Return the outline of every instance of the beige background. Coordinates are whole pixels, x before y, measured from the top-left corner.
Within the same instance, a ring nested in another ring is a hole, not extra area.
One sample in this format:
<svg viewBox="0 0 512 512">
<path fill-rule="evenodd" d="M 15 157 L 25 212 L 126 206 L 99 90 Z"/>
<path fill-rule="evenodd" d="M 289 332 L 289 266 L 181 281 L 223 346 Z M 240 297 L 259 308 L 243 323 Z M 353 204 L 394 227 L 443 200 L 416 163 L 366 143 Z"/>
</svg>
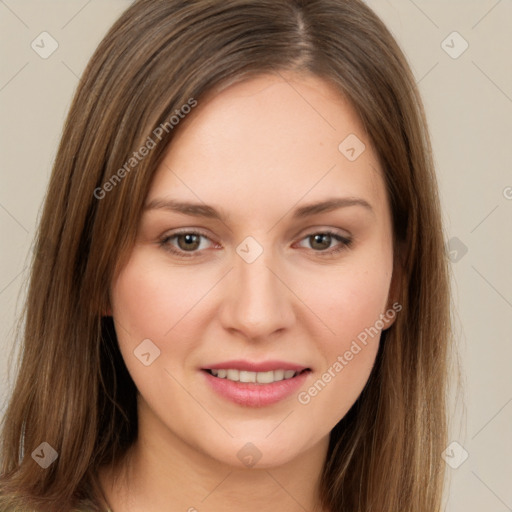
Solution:
<svg viewBox="0 0 512 512">
<path fill-rule="evenodd" d="M 450 447 L 446 459 L 453 467 L 459 464 L 465 449 L 470 457 L 457 468 L 447 467 L 451 485 L 446 499 L 448 512 L 512 512 L 512 241 L 512 172 L 511 168 L 512 100 L 512 2 L 508 0 L 370 0 L 366 1 L 382 17 L 407 54 L 420 87 L 428 115 L 432 137 L 453 272 L 455 329 L 460 348 L 464 382 L 464 397 L 452 406 L 451 440 L 461 444 Z M 9 384 L 7 368 L 16 308 L 20 307 L 27 275 L 26 266 L 39 212 L 67 109 L 83 68 L 105 32 L 130 2 L 126 0 L 0 0 L 0 101 L 1 117 L 0 234 L 2 245 L 0 256 L 0 405 L 3 409 Z M 42 59 L 30 46 L 43 30 L 49 32 L 60 46 L 48 59 Z M 459 55 L 468 42 L 467 50 Z"/>
</svg>

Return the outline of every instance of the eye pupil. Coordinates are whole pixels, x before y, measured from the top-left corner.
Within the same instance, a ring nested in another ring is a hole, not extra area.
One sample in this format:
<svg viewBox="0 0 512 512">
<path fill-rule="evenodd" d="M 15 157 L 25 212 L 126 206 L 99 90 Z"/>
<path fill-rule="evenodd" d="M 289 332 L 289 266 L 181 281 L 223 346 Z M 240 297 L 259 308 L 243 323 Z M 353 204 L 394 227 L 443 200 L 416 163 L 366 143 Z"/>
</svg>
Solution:
<svg viewBox="0 0 512 512">
<path fill-rule="evenodd" d="M 331 235 L 327 234 L 316 234 L 311 237 L 309 237 L 313 239 L 312 248 L 322 249 L 326 249 L 330 247 L 331 241 Z M 315 244 L 319 244 L 319 246 L 317 245 Z"/>
<path fill-rule="evenodd" d="M 168 237 L 160 243 L 163 246 L 168 246 L 168 251 L 184 256 L 186 252 L 191 256 L 196 254 L 200 254 L 201 238 L 209 238 L 205 235 L 193 232 L 183 232 Z M 308 239 L 311 249 L 320 254 L 327 255 L 331 255 L 350 245 L 350 240 L 342 240 L 344 239 L 328 232 L 318 232 L 311 234 L 302 240 Z M 337 249 L 332 249 L 331 244 L 334 238 L 340 242 L 340 247 Z M 171 238 L 177 242 L 177 249 L 173 250 L 170 242 Z"/>
<path fill-rule="evenodd" d="M 178 244 L 182 250 L 193 250 L 198 248 L 200 244 L 200 236 L 195 234 L 185 234 L 177 236 Z M 185 240 L 184 244 L 180 243 Z"/>
</svg>

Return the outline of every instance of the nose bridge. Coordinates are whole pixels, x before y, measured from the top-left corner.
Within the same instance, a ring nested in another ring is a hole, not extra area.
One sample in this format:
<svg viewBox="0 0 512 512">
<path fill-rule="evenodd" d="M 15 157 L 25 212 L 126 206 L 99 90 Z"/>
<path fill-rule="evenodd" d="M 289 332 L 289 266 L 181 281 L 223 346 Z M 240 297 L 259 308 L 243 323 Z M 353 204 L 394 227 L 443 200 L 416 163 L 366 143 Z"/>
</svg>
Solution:
<svg viewBox="0 0 512 512">
<path fill-rule="evenodd" d="M 234 270 L 231 274 L 231 283 L 229 295 L 226 300 L 223 318 L 226 328 L 233 328 L 242 332 L 248 337 L 255 338 L 267 336 L 273 332 L 290 326 L 293 321 L 293 309 L 291 301 L 291 293 L 275 274 L 279 275 L 279 265 L 274 256 L 274 252 L 269 248 L 257 247 L 253 240 L 248 240 L 239 245 L 234 261 Z"/>
</svg>

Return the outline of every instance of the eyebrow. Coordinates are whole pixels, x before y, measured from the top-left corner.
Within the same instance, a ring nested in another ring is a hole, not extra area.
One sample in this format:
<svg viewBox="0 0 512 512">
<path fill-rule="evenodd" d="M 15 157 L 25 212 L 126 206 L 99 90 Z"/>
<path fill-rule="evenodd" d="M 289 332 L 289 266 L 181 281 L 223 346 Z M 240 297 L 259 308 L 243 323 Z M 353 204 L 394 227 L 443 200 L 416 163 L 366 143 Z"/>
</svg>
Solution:
<svg viewBox="0 0 512 512">
<path fill-rule="evenodd" d="M 145 205 L 144 210 L 166 210 L 192 216 L 216 219 L 224 222 L 229 219 L 228 215 L 206 204 L 189 202 L 184 202 L 166 198 L 155 198 Z M 341 198 L 332 198 L 318 202 L 308 204 L 300 207 L 295 210 L 292 217 L 294 219 L 300 219 L 346 207 L 359 206 L 363 207 L 374 215 L 375 213 L 370 203 L 364 199 L 355 197 L 343 197 Z"/>
</svg>

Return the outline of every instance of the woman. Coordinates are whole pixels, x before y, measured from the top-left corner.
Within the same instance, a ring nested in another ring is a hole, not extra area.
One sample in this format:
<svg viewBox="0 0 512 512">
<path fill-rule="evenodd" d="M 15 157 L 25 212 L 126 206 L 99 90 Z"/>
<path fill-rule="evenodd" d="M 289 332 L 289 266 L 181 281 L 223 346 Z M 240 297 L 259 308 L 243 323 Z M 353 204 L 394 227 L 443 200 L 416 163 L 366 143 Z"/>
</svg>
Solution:
<svg viewBox="0 0 512 512">
<path fill-rule="evenodd" d="M 4 419 L 0 489 L 2 510 L 66 511 L 275 510 L 433 512 L 441 508 L 446 421 L 445 412 L 446 358 L 450 340 L 448 275 L 438 195 L 424 113 L 412 73 L 391 34 L 363 2 L 343 0 L 291 0 L 163 1 L 137 0 L 124 12 L 98 47 L 82 77 L 64 129 L 41 219 L 26 311 L 23 353 L 17 383 Z"/>
</svg>

